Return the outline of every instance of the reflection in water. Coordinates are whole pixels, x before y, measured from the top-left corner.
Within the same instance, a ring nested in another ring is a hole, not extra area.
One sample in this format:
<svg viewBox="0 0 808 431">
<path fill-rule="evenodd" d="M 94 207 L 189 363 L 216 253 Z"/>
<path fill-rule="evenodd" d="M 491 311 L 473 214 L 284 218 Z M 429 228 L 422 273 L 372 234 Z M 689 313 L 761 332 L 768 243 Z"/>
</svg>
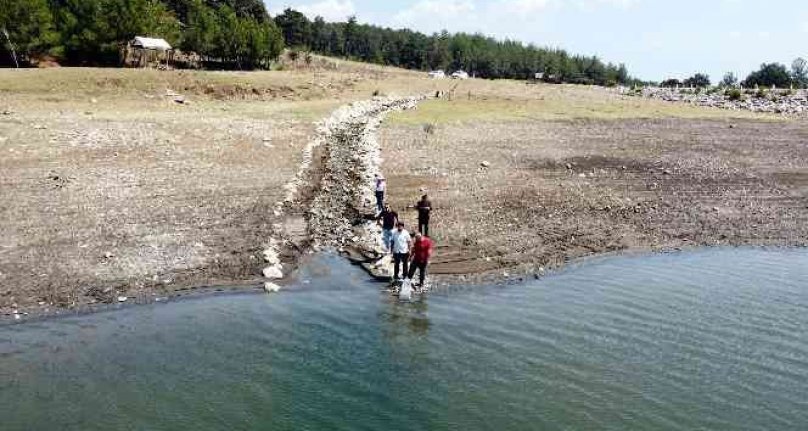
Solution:
<svg viewBox="0 0 808 431">
<path fill-rule="evenodd" d="M 772 251 L 756 250 L 720 250 L 597 261 L 529 285 L 458 290 L 403 304 L 391 297 L 359 270 L 332 256 L 320 256 L 300 271 L 301 284 L 276 295 L 231 295 L 136 307 L 117 311 L 0 328 L 0 427 L 5 431 L 39 429 L 91 430 L 126 429 L 395 429 L 399 430 L 454 429 L 742 430 L 803 429 L 808 421 L 808 302 L 808 250 Z"/>
<path fill-rule="evenodd" d="M 403 302 L 394 297 L 391 297 L 387 292 L 383 292 L 386 307 L 379 313 L 380 317 L 388 324 L 388 329 L 392 335 L 396 335 L 406 331 L 415 336 L 426 336 L 430 328 L 430 322 L 427 314 L 428 308 L 428 300 L 424 297 L 418 297 L 409 302 Z"/>
</svg>

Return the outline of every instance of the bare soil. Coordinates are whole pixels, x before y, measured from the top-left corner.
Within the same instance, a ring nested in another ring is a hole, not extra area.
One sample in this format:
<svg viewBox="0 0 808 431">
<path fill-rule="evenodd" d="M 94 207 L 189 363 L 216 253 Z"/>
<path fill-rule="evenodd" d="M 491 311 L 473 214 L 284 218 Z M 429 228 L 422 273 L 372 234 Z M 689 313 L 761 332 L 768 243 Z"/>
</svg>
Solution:
<svg viewBox="0 0 808 431">
<path fill-rule="evenodd" d="M 0 316 L 114 302 L 120 297 L 141 301 L 211 285 L 260 286 L 265 246 L 279 231 L 291 246 L 283 252 L 284 271 L 306 252 L 312 239 L 311 206 L 322 187 L 328 155 L 319 149 L 300 191 L 300 201 L 280 213 L 277 206 L 300 167 L 303 147 L 316 135 L 314 124 L 339 106 L 377 93 L 407 96 L 449 90 L 446 99 L 423 103 L 416 112 L 394 115 L 379 134 L 392 204 L 414 224 L 415 213 L 405 209 L 427 188 L 435 208 L 431 229 L 438 246 L 432 272 L 443 282 L 487 281 L 538 275 L 571 259 L 612 251 L 671 248 L 701 245 L 804 245 L 808 240 L 808 123 L 754 115 L 730 113 L 626 97 L 604 89 L 470 80 L 462 83 L 429 81 L 419 74 L 339 62 L 311 69 L 260 73 L 169 72 L 64 68 L 36 71 L 0 71 Z M 370 180 L 358 175 L 352 185 Z"/>
<path fill-rule="evenodd" d="M 422 189 L 428 190 L 434 208 L 431 230 L 438 249 L 430 271 L 442 282 L 487 281 L 537 276 L 570 260 L 607 252 L 647 249 L 660 250 L 694 246 L 745 245 L 805 246 L 808 240 L 808 122 L 743 120 L 657 119 L 612 120 L 580 119 L 563 121 L 457 122 L 437 125 L 431 135 L 420 126 L 403 123 L 384 127 L 381 138 L 391 203 L 414 227 L 417 218 L 414 211 L 401 210 L 415 203 Z"/>
</svg>

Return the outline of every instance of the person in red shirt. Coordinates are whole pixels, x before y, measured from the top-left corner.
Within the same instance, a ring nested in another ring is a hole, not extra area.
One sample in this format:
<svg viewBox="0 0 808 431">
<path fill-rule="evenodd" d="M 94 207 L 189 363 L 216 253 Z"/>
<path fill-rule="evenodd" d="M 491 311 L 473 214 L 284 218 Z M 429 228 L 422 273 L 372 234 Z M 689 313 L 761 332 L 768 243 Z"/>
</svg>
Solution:
<svg viewBox="0 0 808 431">
<path fill-rule="evenodd" d="M 410 256 L 411 262 L 409 270 L 408 278 L 412 279 L 417 268 L 419 271 L 419 286 L 423 287 L 425 281 L 427 268 L 433 251 L 433 243 L 430 238 L 417 232 Z"/>
</svg>

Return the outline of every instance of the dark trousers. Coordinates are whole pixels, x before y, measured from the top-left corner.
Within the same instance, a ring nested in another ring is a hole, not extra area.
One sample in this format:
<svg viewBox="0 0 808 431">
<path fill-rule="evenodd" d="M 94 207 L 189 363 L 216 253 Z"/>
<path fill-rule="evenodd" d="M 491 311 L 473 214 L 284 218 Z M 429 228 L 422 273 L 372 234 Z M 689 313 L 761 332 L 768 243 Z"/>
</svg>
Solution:
<svg viewBox="0 0 808 431">
<path fill-rule="evenodd" d="M 394 256 L 394 279 L 399 279 L 399 273 L 400 265 L 404 264 L 403 265 L 403 270 L 402 275 L 406 276 L 409 271 L 409 253 L 394 253 L 393 258 Z"/>
<path fill-rule="evenodd" d="M 408 275 L 408 278 L 412 279 L 415 274 L 416 270 L 419 270 L 419 282 L 422 287 L 425 280 L 427 268 L 427 262 L 420 262 L 415 260 L 411 262 Z"/>
<path fill-rule="evenodd" d="M 424 218 L 419 218 L 418 223 L 418 232 L 422 234 L 422 235 L 429 236 L 429 218 L 423 219 Z"/>
<path fill-rule="evenodd" d="M 383 191 L 375 191 L 377 210 L 378 212 L 382 212 L 384 208 L 384 196 L 385 192 Z"/>
</svg>

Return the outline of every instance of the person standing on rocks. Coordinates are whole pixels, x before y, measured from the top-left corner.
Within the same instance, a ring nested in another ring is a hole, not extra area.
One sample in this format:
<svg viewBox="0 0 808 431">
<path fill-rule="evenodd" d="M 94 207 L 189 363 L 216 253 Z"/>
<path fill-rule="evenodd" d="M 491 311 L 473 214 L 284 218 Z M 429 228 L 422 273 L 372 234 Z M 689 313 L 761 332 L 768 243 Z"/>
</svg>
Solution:
<svg viewBox="0 0 808 431">
<path fill-rule="evenodd" d="M 416 233 L 411 255 L 411 261 L 408 275 L 408 279 L 412 279 L 416 270 L 419 270 L 419 282 L 418 286 L 422 288 L 424 287 L 427 269 L 433 250 L 433 243 L 430 238 L 420 233 Z"/>
<path fill-rule="evenodd" d="M 377 209 L 378 214 L 382 212 L 384 208 L 384 200 L 386 188 L 386 179 L 382 175 L 378 173 L 374 175 L 375 181 L 375 193 Z"/>
<path fill-rule="evenodd" d="M 393 231 L 394 231 L 399 220 L 396 212 L 391 209 L 389 205 L 385 205 L 382 211 L 377 217 L 377 223 L 380 223 L 382 227 L 382 233 L 384 248 L 385 252 L 390 252 L 392 248 Z"/>
<path fill-rule="evenodd" d="M 412 245 L 412 239 L 410 234 L 405 228 L 404 222 L 398 222 L 397 227 L 392 236 L 392 247 L 394 262 L 394 281 L 399 280 L 400 267 L 403 266 L 402 276 L 407 276 L 409 271 L 409 256 Z"/>
<path fill-rule="evenodd" d="M 430 214 L 432 209 L 432 205 L 428 198 L 428 194 L 424 194 L 421 199 L 415 206 L 418 212 L 418 232 L 426 236 L 429 236 L 429 228 Z"/>
</svg>

